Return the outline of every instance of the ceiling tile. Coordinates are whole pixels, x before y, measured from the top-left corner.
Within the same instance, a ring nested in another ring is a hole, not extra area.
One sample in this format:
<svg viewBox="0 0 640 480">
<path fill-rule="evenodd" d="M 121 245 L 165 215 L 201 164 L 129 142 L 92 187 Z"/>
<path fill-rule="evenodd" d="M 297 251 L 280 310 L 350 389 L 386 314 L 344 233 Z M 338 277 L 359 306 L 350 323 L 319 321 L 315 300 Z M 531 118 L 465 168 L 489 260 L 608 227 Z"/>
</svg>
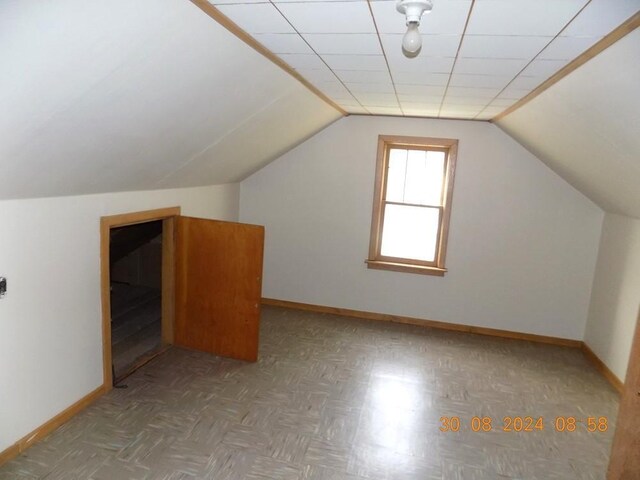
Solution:
<svg viewBox="0 0 640 480">
<path fill-rule="evenodd" d="M 413 72 L 397 72 L 393 71 L 393 78 L 395 83 L 418 85 L 441 86 L 446 86 L 449 80 L 449 74 Z"/>
<path fill-rule="evenodd" d="M 471 3 L 471 0 L 448 0 L 443 2 L 435 2 L 433 9 L 430 13 L 424 15 L 421 22 L 420 29 L 421 33 L 426 34 L 462 34 Z M 404 34 L 406 27 L 405 17 L 396 10 L 396 0 L 390 1 L 376 1 L 371 3 L 372 8 L 378 29 L 380 33 L 399 33 Z"/>
<path fill-rule="evenodd" d="M 527 89 L 517 88 L 509 86 L 503 90 L 497 97 L 499 99 L 513 99 L 518 100 L 530 93 L 532 89 Z"/>
<path fill-rule="evenodd" d="M 473 112 L 478 113 L 487 106 L 487 103 L 482 102 L 480 103 L 463 103 L 459 104 L 453 103 L 449 103 L 446 98 L 442 105 L 442 110 L 452 111 L 469 112 Z"/>
<path fill-rule="evenodd" d="M 288 34 L 254 34 L 253 37 L 273 53 L 278 54 L 311 54 L 314 52 L 299 35 L 294 33 L 290 33 Z"/>
<path fill-rule="evenodd" d="M 495 106 L 490 106 L 486 108 L 478 115 L 477 119 L 485 119 L 487 120 L 492 118 L 504 111 L 507 107 Z"/>
<path fill-rule="evenodd" d="M 335 74 L 327 67 L 323 65 L 323 68 L 311 69 L 307 69 L 301 68 L 296 71 L 306 79 L 313 83 L 319 82 L 336 81 L 338 80 Z"/>
<path fill-rule="evenodd" d="M 397 99 L 395 94 L 380 93 L 363 93 L 363 94 L 354 95 L 364 106 L 371 105 L 385 106 L 396 105 L 397 107 Z"/>
<path fill-rule="evenodd" d="M 401 101 L 401 105 L 403 110 L 428 110 L 434 112 L 438 112 L 440 108 L 441 102 L 432 102 L 428 103 L 422 102 L 407 102 Z"/>
<path fill-rule="evenodd" d="M 640 0 L 592 0 L 589 4 L 567 28 L 562 34 L 564 36 L 603 36 L 609 33 L 633 15 L 640 10 Z"/>
<path fill-rule="evenodd" d="M 317 88 L 327 95 L 333 98 L 349 98 L 350 100 L 355 102 L 355 100 L 349 91 L 341 82 L 337 81 L 333 81 L 331 82 L 319 82 L 313 83 Z"/>
<path fill-rule="evenodd" d="M 510 99 L 496 99 L 491 102 L 487 108 L 500 108 L 502 109 L 507 108 L 515 103 L 518 100 Z"/>
<path fill-rule="evenodd" d="M 548 78 L 546 77 L 537 77 L 520 75 L 511 82 L 509 86 L 514 88 L 523 89 L 534 89 L 542 83 Z"/>
<path fill-rule="evenodd" d="M 417 108 L 403 106 L 402 109 L 405 116 L 412 116 L 427 117 L 436 118 L 439 113 L 439 109 L 417 107 Z"/>
<path fill-rule="evenodd" d="M 295 33 L 295 31 L 291 26 L 272 4 L 264 3 L 258 4 L 245 4 L 219 5 L 217 8 L 225 15 L 247 32 L 252 34 L 257 33 Z"/>
<path fill-rule="evenodd" d="M 298 32 L 303 33 L 376 33 L 367 2 L 337 2 L 324 2 L 314 3 L 310 2 L 296 3 L 279 3 L 278 8 L 295 27 Z"/>
<path fill-rule="evenodd" d="M 395 115 L 399 116 L 403 115 L 401 108 L 386 107 L 374 106 L 370 106 L 366 107 L 372 114 L 383 115 Z"/>
<path fill-rule="evenodd" d="M 458 105 L 464 105 L 485 106 L 492 100 L 488 98 L 470 97 L 463 97 L 451 96 L 447 95 L 444 101 L 444 105 L 451 105 L 449 106 Z"/>
<path fill-rule="evenodd" d="M 547 78 L 566 65 L 570 61 L 566 60 L 533 60 L 522 73 L 522 75 L 529 76 L 534 76 L 543 77 Z"/>
<path fill-rule="evenodd" d="M 481 109 L 467 109 L 469 110 L 457 109 L 454 110 L 450 109 L 446 109 L 442 108 L 438 117 L 442 118 L 463 119 L 473 119 L 476 115 L 480 113 Z"/>
<path fill-rule="evenodd" d="M 342 81 L 350 83 L 384 83 L 391 82 L 391 78 L 387 70 L 372 71 L 360 70 L 341 70 L 337 69 L 333 71 Z"/>
<path fill-rule="evenodd" d="M 422 34 L 422 40 L 423 44 L 422 49 L 418 58 L 426 56 L 437 57 L 455 57 L 460 41 L 461 35 L 426 35 Z M 387 56 L 404 56 L 402 52 L 402 42 L 403 34 L 382 34 L 380 37 Z"/>
<path fill-rule="evenodd" d="M 540 36 L 555 36 L 585 4 L 587 0 L 482 0 L 475 3 L 467 29 L 466 34 L 493 35 Z"/>
<path fill-rule="evenodd" d="M 463 58 L 482 58 L 525 59 L 529 60 L 535 57 L 554 37 L 548 36 L 529 36 L 465 35 L 460 51 L 459 56 Z"/>
<path fill-rule="evenodd" d="M 497 59 L 459 58 L 455 63 L 454 73 L 461 74 L 475 74 L 484 75 L 507 76 L 513 77 L 527 65 L 528 61 L 523 59 Z"/>
<path fill-rule="evenodd" d="M 322 55 L 322 57 L 329 67 L 335 70 L 358 70 L 383 71 L 388 70 L 384 56 L 380 55 Z"/>
<path fill-rule="evenodd" d="M 398 94 L 415 95 L 419 95 L 440 96 L 444 95 L 445 90 L 444 86 L 413 85 L 408 85 L 396 83 L 395 87 Z"/>
<path fill-rule="evenodd" d="M 313 54 L 280 54 L 279 57 L 283 60 L 289 65 L 295 69 L 321 69 L 326 66 L 322 61 L 317 55 Z"/>
<path fill-rule="evenodd" d="M 347 83 L 346 85 L 349 90 L 355 95 L 366 93 L 386 93 L 395 94 L 395 92 L 393 84 L 389 82 L 390 83 Z"/>
<path fill-rule="evenodd" d="M 539 59 L 572 60 L 596 43 L 602 37 L 567 37 L 561 36 L 556 38 L 553 42 L 544 49 L 536 59 Z"/>
<path fill-rule="evenodd" d="M 491 88 L 502 88 L 513 78 L 510 76 L 476 75 L 453 73 L 451 77 L 450 85 L 453 86 L 468 87 Z"/>
<path fill-rule="evenodd" d="M 398 98 L 401 103 L 415 103 L 435 105 L 440 105 L 443 99 L 442 95 L 414 94 L 398 94 Z"/>
<path fill-rule="evenodd" d="M 460 115 L 467 115 L 473 117 L 479 113 L 485 108 L 481 105 L 467 107 L 460 105 L 443 105 L 440 111 L 440 117 L 454 117 Z"/>
<path fill-rule="evenodd" d="M 399 72 L 433 73 L 448 74 L 450 73 L 454 63 L 455 58 L 451 58 L 419 56 L 415 58 L 406 58 L 401 53 L 396 56 L 387 56 L 387 57 L 392 73 Z"/>
<path fill-rule="evenodd" d="M 502 87 L 498 88 L 484 88 L 468 87 L 450 86 L 447 90 L 447 96 L 450 97 L 454 96 L 465 97 L 487 98 L 489 99 L 493 98 L 500 93 Z"/>
<path fill-rule="evenodd" d="M 378 37 L 374 34 L 305 34 L 304 37 L 314 50 L 319 54 L 340 54 L 381 55 L 382 53 Z"/>
</svg>

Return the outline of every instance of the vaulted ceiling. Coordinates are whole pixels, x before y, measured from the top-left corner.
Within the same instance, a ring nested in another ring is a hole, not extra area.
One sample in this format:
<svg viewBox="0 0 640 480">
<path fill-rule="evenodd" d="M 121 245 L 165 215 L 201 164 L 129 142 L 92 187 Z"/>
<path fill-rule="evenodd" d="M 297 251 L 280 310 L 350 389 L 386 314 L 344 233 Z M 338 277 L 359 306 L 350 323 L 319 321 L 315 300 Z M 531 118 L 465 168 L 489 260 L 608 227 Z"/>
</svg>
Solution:
<svg viewBox="0 0 640 480">
<path fill-rule="evenodd" d="M 334 121 L 347 111 L 353 113 L 487 119 L 509 109 L 496 123 L 604 209 L 640 218 L 639 116 L 640 32 L 633 32 L 518 109 L 510 108 L 556 71 L 640 10 L 640 0 L 434 0 L 434 11 L 423 21 L 424 48 L 418 58 L 406 59 L 399 50 L 405 19 L 395 11 L 395 0 L 210 0 L 215 6 L 205 0 L 55 0 L 3 0 L 0 9 L 0 199 L 21 198 L 207 185 L 239 181 Z M 249 33 L 242 32 L 228 17 Z"/>
<path fill-rule="evenodd" d="M 3 0 L 0 5 L 0 199 L 36 197 L 216 184 L 238 181 L 342 115 L 315 95 L 291 76 L 237 38 L 187 0 L 54 0 Z"/>
<path fill-rule="evenodd" d="M 591 60 L 518 109 L 497 121 L 498 125 L 526 147 L 575 187 L 607 211 L 640 218 L 640 29 L 636 29 Z"/>
<path fill-rule="evenodd" d="M 419 57 L 407 59 L 401 51 L 402 37 L 406 29 L 404 16 L 396 11 L 397 0 L 208 0 L 218 9 L 337 103 L 349 113 L 421 116 L 487 120 L 505 110 L 638 11 L 640 0 L 433 0 L 433 10 L 424 16 L 420 28 L 423 38 L 423 47 Z"/>
</svg>

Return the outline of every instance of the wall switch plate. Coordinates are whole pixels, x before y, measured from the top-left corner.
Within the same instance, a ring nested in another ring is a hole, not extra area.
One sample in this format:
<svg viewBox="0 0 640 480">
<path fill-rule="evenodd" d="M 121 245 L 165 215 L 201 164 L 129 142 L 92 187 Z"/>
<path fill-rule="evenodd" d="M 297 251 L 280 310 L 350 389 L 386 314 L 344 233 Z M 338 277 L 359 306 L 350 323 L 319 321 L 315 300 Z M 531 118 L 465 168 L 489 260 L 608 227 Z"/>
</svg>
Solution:
<svg viewBox="0 0 640 480">
<path fill-rule="evenodd" d="M 7 289 L 7 282 L 6 278 L 2 277 L 0 277 L 0 298 L 2 298 L 6 295 Z"/>
</svg>

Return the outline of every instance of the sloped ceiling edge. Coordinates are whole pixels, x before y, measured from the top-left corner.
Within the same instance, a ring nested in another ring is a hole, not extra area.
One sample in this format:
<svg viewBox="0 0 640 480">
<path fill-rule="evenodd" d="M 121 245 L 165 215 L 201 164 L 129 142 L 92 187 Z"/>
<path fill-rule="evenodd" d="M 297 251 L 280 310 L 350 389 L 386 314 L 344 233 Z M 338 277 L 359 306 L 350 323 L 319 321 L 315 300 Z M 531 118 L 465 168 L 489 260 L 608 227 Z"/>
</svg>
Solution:
<svg viewBox="0 0 640 480">
<path fill-rule="evenodd" d="M 275 153 L 319 130 L 341 115 L 282 70 L 187 1 L 159 2 L 152 0 L 89 2 L 81 0 L 61 0 L 54 2 L 25 1 L 0 3 L 0 104 L 3 110 L 0 122 L 0 199 L 47 197 L 226 183 L 260 167 Z M 235 131 L 239 141 L 251 143 L 251 137 L 264 138 L 269 131 L 265 147 L 228 159 L 232 147 L 207 156 L 205 161 L 192 161 Z M 282 112 L 296 112 L 296 107 L 307 115 L 295 126 L 284 121 Z M 282 123 L 283 129 L 272 128 Z"/>
<path fill-rule="evenodd" d="M 636 29 L 526 104 L 496 122 L 498 126 L 533 153 L 567 181 L 606 211 L 640 219 L 640 119 L 640 96 L 637 91 L 640 80 L 640 30 Z"/>
</svg>

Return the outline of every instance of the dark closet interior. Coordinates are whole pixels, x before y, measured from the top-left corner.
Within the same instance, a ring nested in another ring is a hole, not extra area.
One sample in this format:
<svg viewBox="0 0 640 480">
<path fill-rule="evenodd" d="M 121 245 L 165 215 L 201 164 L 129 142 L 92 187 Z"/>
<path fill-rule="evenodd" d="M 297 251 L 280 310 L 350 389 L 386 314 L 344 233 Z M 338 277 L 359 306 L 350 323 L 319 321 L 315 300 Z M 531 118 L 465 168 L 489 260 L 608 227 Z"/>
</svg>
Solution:
<svg viewBox="0 0 640 480">
<path fill-rule="evenodd" d="M 112 228 L 110 234 L 110 278 L 111 300 L 111 342 L 114 379 L 119 380 L 129 374 L 147 358 L 161 347 L 162 253 L 162 220 L 122 227 Z"/>
</svg>

